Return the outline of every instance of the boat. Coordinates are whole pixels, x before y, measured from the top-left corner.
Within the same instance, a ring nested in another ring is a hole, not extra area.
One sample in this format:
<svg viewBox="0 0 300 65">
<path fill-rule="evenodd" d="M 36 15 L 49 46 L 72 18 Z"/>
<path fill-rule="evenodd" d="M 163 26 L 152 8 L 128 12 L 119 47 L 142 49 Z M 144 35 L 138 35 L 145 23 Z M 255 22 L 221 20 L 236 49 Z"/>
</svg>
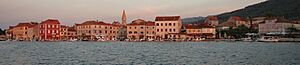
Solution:
<svg viewBox="0 0 300 65">
<path fill-rule="evenodd" d="M 242 38 L 241 41 L 248 42 L 253 42 L 254 40 L 250 37 L 246 37 L 248 38 Z"/>
<path fill-rule="evenodd" d="M 257 40 L 260 42 L 278 42 L 280 40 L 276 37 L 272 36 L 263 36 L 259 39 Z"/>
</svg>

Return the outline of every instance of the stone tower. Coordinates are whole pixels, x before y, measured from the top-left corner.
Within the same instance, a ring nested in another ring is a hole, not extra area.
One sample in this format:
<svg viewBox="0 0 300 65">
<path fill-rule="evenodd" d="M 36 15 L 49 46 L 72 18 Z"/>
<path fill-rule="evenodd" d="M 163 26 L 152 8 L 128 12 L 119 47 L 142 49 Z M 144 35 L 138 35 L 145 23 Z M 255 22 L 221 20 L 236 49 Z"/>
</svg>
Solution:
<svg viewBox="0 0 300 65">
<path fill-rule="evenodd" d="M 122 23 L 121 24 L 125 26 L 126 26 L 126 19 L 127 21 L 125 10 L 123 10 L 122 17 Z"/>
</svg>

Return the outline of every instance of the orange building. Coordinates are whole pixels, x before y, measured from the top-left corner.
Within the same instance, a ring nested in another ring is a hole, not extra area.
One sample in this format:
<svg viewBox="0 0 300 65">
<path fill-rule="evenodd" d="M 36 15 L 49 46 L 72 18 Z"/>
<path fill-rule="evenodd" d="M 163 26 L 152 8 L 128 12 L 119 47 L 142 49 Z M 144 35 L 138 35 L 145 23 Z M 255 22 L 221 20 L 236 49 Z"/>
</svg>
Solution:
<svg viewBox="0 0 300 65">
<path fill-rule="evenodd" d="M 61 36 L 61 40 L 65 40 L 63 41 L 69 40 L 76 39 L 76 29 L 74 27 L 64 26 L 66 25 L 61 25 L 61 29 L 59 30 L 61 30 L 60 35 Z"/>
<path fill-rule="evenodd" d="M 234 16 L 230 17 L 227 21 L 220 24 L 219 26 L 223 27 L 220 29 L 227 29 L 231 27 L 235 28 L 241 25 L 246 25 L 244 26 L 250 27 L 250 22 L 248 22 L 237 16 Z"/>
<path fill-rule="evenodd" d="M 215 16 L 210 16 L 206 17 L 205 21 L 203 22 L 208 23 L 209 26 L 215 26 L 213 27 L 218 26 L 219 22 L 217 17 Z"/>
<path fill-rule="evenodd" d="M 166 39 L 169 37 L 165 34 L 174 33 L 179 33 L 181 32 L 182 22 L 182 21 L 180 16 L 157 16 L 155 20 L 156 30 L 156 34 L 158 38 L 162 39 Z"/>
<path fill-rule="evenodd" d="M 37 38 L 38 34 L 34 32 L 39 32 L 36 30 L 38 30 L 36 26 L 37 26 L 37 23 L 30 22 L 32 23 L 19 23 L 19 24 L 15 26 L 11 26 L 9 30 L 10 34 L 10 37 L 11 35 L 12 39 L 22 41 L 28 41 L 33 40 L 36 36 Z"/>
<path fill-rule="evenodd" d="M 150 21 L 146 21 L 141 19 L 139 19 L 132 21 L 132 23 L 128 24 L 127 25 L 127 38 L 131 40 L 145 39 L 146 40 L 154 39 L 155 38 L 155 34 L 156 30 L 155 27 L 155 23 Z"/>
<path fill-rule="evenodd" d="M 98 39 L 103 40 L 117 40 L 118 37 L 119 27 L 118 25 L 108 24 L 110 23 L 105 23 L 101 21 L 100 22 L 98 21 L 88 21 L 84 22 L 80 24 L 76 24 L 75 28 L 76 26 L 76 29 L 78 38 L 82 40 L 100 40 Z"/>
</svg>

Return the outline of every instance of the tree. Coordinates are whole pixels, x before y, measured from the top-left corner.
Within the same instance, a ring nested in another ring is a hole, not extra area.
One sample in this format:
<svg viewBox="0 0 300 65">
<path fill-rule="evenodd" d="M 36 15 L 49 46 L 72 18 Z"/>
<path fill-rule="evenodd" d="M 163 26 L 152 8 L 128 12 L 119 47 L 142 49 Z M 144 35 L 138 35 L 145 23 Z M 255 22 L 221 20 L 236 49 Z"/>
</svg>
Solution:
<svg viewBox="0 0 300 65">
<path fill-rule="evenodd" d="M 241 25 L 236 28 L 232 28 L 232 27 L 227 30 L 222 30 L 221 33 L 224 33 L 228 35 L 229 36 L 231 36 L 235 38 L 242 38 L 246 37 L 246 33 L 255 33 L 259 32 L 255 29 L 248 28 L 248 27 L 244 25 Z"/>
<path fill-rule="evenodd" d="M 0 35 L 4 35 L 5 33 L 5 31 L 0 28 Z"/>
</svg>

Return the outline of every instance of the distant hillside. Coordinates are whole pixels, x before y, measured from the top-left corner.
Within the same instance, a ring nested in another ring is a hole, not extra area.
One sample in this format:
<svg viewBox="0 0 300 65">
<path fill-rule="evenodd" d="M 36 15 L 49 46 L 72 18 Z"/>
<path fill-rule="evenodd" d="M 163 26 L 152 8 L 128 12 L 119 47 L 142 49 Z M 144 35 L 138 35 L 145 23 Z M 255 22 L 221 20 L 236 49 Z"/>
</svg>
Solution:
<svg viewBox="0 0 300 65">
<path fill-rule="evenodd" d="M 198 23 L 203 22 L 205 19 L 205 17 L 202 17 L 201 16 L 197 17 L 185 18 L 182 19 L 183 24 L 187 24 Z"/>
<path fill-rule="evenodd" d="M 275 16 L 282 16 L 290 20 L 299 19 L 300 13 L 300 0 L 270 0 L 256 4 L 245 7 L 245 8 L 234 11 L 221 14 L 217 15 L 217 16 L 221 22 L 223 22 L 229 18 L 231 16 L 241 16 L 243 18 L 259 16 L 266 16 L 270 15 Z"/>
</svg>

